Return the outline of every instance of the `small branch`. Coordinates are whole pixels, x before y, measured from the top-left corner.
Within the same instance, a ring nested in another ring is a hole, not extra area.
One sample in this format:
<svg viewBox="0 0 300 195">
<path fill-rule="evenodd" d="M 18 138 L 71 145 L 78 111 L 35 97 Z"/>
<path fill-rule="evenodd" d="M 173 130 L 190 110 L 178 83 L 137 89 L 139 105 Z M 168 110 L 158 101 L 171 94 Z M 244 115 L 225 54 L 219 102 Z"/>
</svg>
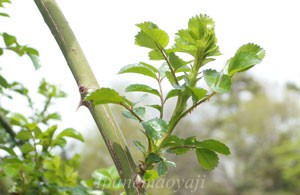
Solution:
<svg viewBox="0 0 300 195">
<path fill-rule="evenodd" d="M 143 122 L 143 119 L 138 116 L 133 110 L 133 108 L 123 103 L 119 104 L 122 106 L 130 112 L 139 122 L 139 123 Z"/>
<path fill-rule="evenodd" d="M 189 113 L 193 111 L 196 107 L 210 99 L 210 98 L 216 94 L 216 92 L 212 92 L 212 93 L 201 100 L 195 104 L 193 105 L 180 115 L 179 120 L 181 119 Z"/>
<path fill-rule="evenodd" d="M 52 97 L 47 97 L 47 99 L 44 105 L 44 107 L 42 111 L 40 112 L 38 116 L 40 118 L 38 120 L 42 122 L 44 122 L 44 116 L 46 112 L 47 111 L 52 99 Z"/>
<path fill-rule="evenodd" d="M 198 147 L 194 146 L 178 146 L 176 147 L 170 148 L 167 150 L 171 150 L 183 148 L 191 149 L 195 149 Z"/>
<path fill-rule="evenodd" d="M 164 104 L 165 104 L 163 92 L 161 82 L 163 81 L 160 79 L 156 80 L 158 81 L 160 96 L 161 106 L 160 118 L 162 119 L 163 118 L 164 110 Z"/>
<path fill-rule="evenodd" d="M 186 101 L 183 97 L 179 97 L 177 103 L 176 107 L 172 116 L 169 124 L 169 128 L 167 132 L 164 136 L 160 141 L 158 145 L 158 148 L 162 148 L 161 147 L 166 140 L 172 133 L 176 126 L 180 120 L 194 109 L 199 105 L 210 99 L 210 98 L 216 94 L 216 92 L 212 92 L 212 93 L 204 98 L 203 99 L 192 106 L 185 111 L 183 112 L 181 112 L 183 103 L 187 102 Z M 183 113 L 179 115 L 178 114 L 178 113 Z"/>
<path fill-rule="evenodd" d="M 159 50 L 162 54 L 170 70 L 176 84 L 177 85 L 179 85 L 179 83 L 175 74 L 175 72 L 170 63 L 167 57 L 165 50 L 158 45 L 156 43 L 156 47 L 157 46 Z"/>
</svg>

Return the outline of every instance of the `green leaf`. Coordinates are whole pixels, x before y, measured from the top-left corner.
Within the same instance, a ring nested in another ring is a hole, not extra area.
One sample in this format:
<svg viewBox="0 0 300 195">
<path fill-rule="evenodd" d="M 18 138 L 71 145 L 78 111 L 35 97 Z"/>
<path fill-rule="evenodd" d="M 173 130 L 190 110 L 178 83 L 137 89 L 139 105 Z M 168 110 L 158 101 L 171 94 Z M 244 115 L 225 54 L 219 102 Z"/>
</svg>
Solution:
<svg viewBox="0 0 300 195">
<path fill-rule="evenodd" d="M 133 108 L 133 112 L 137 115 L 142 119 L 144 118 L 145 112 L 146 112 L 145 107 L 135 107 L 137 108 Z M 121 113 L 127 118 L 137 120 L 136 116 L 133 115 L 130 111 L 126 110 L 125 110 Z"/>
<path fill-rule="evenodd" d="M 162 144 L 162 148 L 171 147 L 175 147 L 182 146 L 184 142 L 184 140 L 175 135 L 171 135 L 169 136 L 168 136 L 166 140 L 165 139 L 163 146 Z"/>
<path fill-rule="evenodd" d="M 177 89 L 173 89 L 169 91 L 166 96 L 165 101 L 166 101 L 171 98 L 174 97 L 178 96 L 181 91 L 182 90 Z"/>
<path fill-rule="evenodd" d="M 159 178 L 159 175 L 157 171 L 153 169 L 149 170 L 146 170 L 145 174 L 144 175 L 144 179 L 147 183 L 148 182 L 155 180 Z"/>
<path fill-rule="evenodd" d="M 48 137 L 52 139 L 52 138 L 54 134 L 57 129 L 57 125 L 54 125 L 50 127 L 43 133 L 43 136 Z"/>
<path fill-rule="evenodd" d="M 160 92 L 159 94 L 158 90 L 154 89 L 151 87 L 147 85 L 141 84 L 131 84 L 133 85 L 129 85 L 125 90 L 127 92 L 144 92 L 148 93 L 153 94 L 160 97 Z"/>
<path fill-rule="evenodd" d="M 18 132 L 16 136 L 17 139 L 24 140 L 28 140 L 32 138 L 31 133 L 27 130 L 22 130 Z"/>
<path fill-rule="evenodd" d="M 151 50 L 148 54 L 150 60 L 164 60 L 165 59 L 163 54 L 158 50 Z"/>
<path fill-rule="evenodd" d="M 0 16 L 7 17 L 9 17 L 9 15 L 5 13 L 1 12 L 0 11 Z"/>
<path fill-rule="evenodd" d="M 162 119 L 158 118 L 155 118 L 148 121 L 144 122 L 141 123 L 146 131 L 147 135 L 148 135 L 154 140 L 158 140 L 164 136 L 167 130 L 168 126 L 167 122 Z"/>
<path fill-rule="evenodd" d="M 22 164 L 20 163 L 15 163 L 11 164 L 5 163 L 3 167 L 3 170 L 5 174 L 6 175 L 12 178 L 18 175 L 20 170 L 21 170 Z"/>
<path fill-rule="evenodd" d="M 151 153 L 147 156 L 146 160 L 146 164 L 149 165 L 153 164 L 154 163 L 158 163 L 162 161 L 162 159 L 159 155 L 152 153 Z"/>
<path fill-rule="evenodd" d="M 184 145 L 187 146 L 195 146 L 198 142 L 196 136 L 192 136 L 187 138 L 184 140 Z"/>
<path fill-rule="evenodd" d="M 181 51 L 189 54 L 204 60 L 200 66 L 205 64 L 203 62 L 209 57 L 216 56 L 220 55 L 219 47 L 218 47 L 214 29 L 214 22 L 211 18 L 206 15 L 201 15 L 193 17 L 189 20 L 188 29 L 180 30 L 177 34 L 175 41 L 176 42 L 175 47 L 178 51 Z"/>
<path fill-rule="evenodd" d="M 144 22 L 136 25 L 142 30 L 136 35 L 135 39 L 135 43 L 140 46 L 145 47 L 152 49 L 157 49 L 164 48 L 168 45 L 169 41 L 169 39 L 168 34 L 164 31 L 160 29 L 159 29 L 157 25 L 151 22 Z"/>
<path fill-rule="evenodd" d="M 235 73 L 245 71 L 251 68 L 255 65 L 260 63 L 264 57 L 265 55 L 265 50 L 260 47 L 260 46 L 250 43 L 245 45 L 244 45 L 239 48 L 234 57 L 229 60 L 228 73 L 231 78 Z"/>
<path fill-rule="evenodd" d="M 0 150 L 4 150 L 5 151 L 9 154 L 13 156 L 17 156 L 17 155 L 12 148 L 7 147 L 3 145 L 0 145 Z"/>
<path fill-rule="evenodd" d="M 161 161 L 158 165 L 158 173 L 161 177 L 162 176 L 166 174 L 168 169 L 167 164 L 163 161 Z"/>
<path fill-rule="evenodd" d="M 122 68 L 119 72 L 119 74 L 130 73 L 135 73 L 140 74 L 151 77 L 152 78 L 157 79 L 156 71 L 157 73 L 158 71 L 154 67 L 148 64 L 144 63 L 139 63 L 141 64 L 135 64 L 126 66 Z"/>
<path fill-rule="evenodd" d="M 38 55 L 35 55 L 31 53 L 27 53 L 27 54 L 30 58 L 36 70 L 38 70 L 41 66 L 40 61 Z"/>
<path fill-rule="evenodd" d="M 168 57 L 169 57 L 169 61 L 171 65 L 174 69 L 175 70 L 176 70 L 182 66 L 184 65 L 183 59 L 182 61 L 176 54 L 172 52 L 173 53 L 170 53 Z"/>
<path fill-rule="evenodd" d="M 4 7 L 4 5 L 2 4 L 7 3 L 11 3 L 11 1 L 9 0 L 0 0 L 0 7 Z"/>
<path fill-rule="evenodd" d="M 224 144 L 216 140 L 210 139 L 208 140 L 201 141 L 196 144 L 198 148 L 199 147 L 200 147 L 208 149 L 225 155 L 229 155 L 230 153 L 230 149 Z"/>
<path fill-rule="evenodd" d="M 147 105 L 147 106 L 155 109 L 159 111 L 160 112 L 162 112 L 162 107 L 159 105 L 155 104 L 153 105 Z"/>
<path fill-rule="evenodd" d="M 43 122 L 44 121 L 47 121 L 52 119 L 53 120 L 61 120 L 61 115 L 58 113 L 52 113 L 48 115 L 44 118 Z"/>
<path fill-rule="evenodd" d="M 198 148 L 197 150 L 196 148 L 196 153 L 197 159 L 200 165 L 207 170 L 213 170 L 218 164 L 218 158 L 217 154 L 213 151 L 205 148 Z"/>
<path fill-rule="evenodd" d="M 17 43 L 16 37 L 8 34 L 7 33 L 3 33 L 2 35 L 6 46 L 9 47 Z"/>
<path fill-rule="evenodd" d="M 84 140 L 83 136 L 79 132 L 72 128 L 68 128 L 64 130 L 55 137 L 57 138 L 70 137 L 78 140 L 84 142 Z"/>
<path fill-rule="evenodd" d="M 41 143 L 40 144 L 47 149 L 50 145 L 52 142 L 53 136 L 55 132 L 57 129 L 57 125 L 52 125 L 54 126 L 50 126 L 46 131 L 42 133 L 40 137 L 41 141 Z"/>
<path fill-rule="evenodd" d="M 34 134 L 35 138 L 39 138 L 40 136 L 41 134 L 42 136 L 42 132 L 41 129 L 37 126 L 35 126 L 32 131 L 34 132 Z"/>
<path fill-rule="evenodd" d="M 19 126 L 26 126 L 24 125 L 28 124 L 28 122 L 25 116 L 19 113 L 13 113 L 12 117 L 11 118 L 11 124 Z"/>
<path fill-rule="evenodd" d="M 122 97 L 119 93 L 112 89 L 108 88 L 101 88 L 94 91 L 85 98 L 85 101 L 93 101 L 94 106 L 95 105 L 102 104 L 106 104 L 110 103 L 115 104 L 125 104 L 132 105 L 132 103 L 124 97 Z"/>
<path fill-rule="evenodd" d="M 170 71 L 166 71 L 165 74 L 168 80 L 173 87 L 174 85 L 175 87 L 176 83 L 175 79 L 173 75 Z"/>
<path fill-rule="evenodd" d="M 138 140 L 134 140 L 133 142 L 136 147 L 143 153 L 145 154 L 146 153 L 146 149 L 144 145 L 139 141 Z"/>
<path fill-rule="evenodd" d="M 48 98 L 49 97 L 54 97 L 59 98 L 66 97 L 66 93 L 65 93 L 57 88 L 58 87 L 49 83 L 44 79 L 43 79 L 40 84 L 39 86 L 39 90 L 38 92 L 42 95 Z"/>
<path fill-rule="evenodd" d="M 214 92 L 219 93 L 229 93 L 231 89 L 231 80 L 229 76 L 224 74 L 222 74 L 218 72 L 215 70 L 210 70 L 210 69 L 204 71 L 204 78 L 207 84 Z"/>
<path fill-rule="evenodd" d="M 155 73 L 158 73 L 158 69 L 153 66 L 149 64 L 144 62 L 140 62 L 140 64 L 146 67 L 151 70 Z"/>
<path fill-rule="evenodd" d="M 29 143 L 24 143 L 26 144 L 23 144 L 20 148 L 23 154 L 24 153 L 28 153 L 36 149 Z"/>
<path fill-rule="evenodd" d="M 58 146 L 62 148 L 67 144 L 67 143 L 66 139 L 62 138 L 55 138 L 51 143 L 51 147 L 54 148 L 52 147 Z"/>
<path fill-rule="evenodd" d="M 180 67 L 176 70 L 176 73 L 184 72 L 184 73 L 192 71 L 191 70 L 191 68 L 189 66 L 185 65 Z M 186 77 L 186 75 L 180 75 L 182 76 L 178 76 L 177 79 L 180 80 L 181 80 L 181 79 Z"/>
<path fill-rule="evenodd" d="M 166 151 L 170 153 L 175 153 L 177 155 L 181 155 L 189 151 L 191 149 L 189 148 L 184 148 L 184 144 L 185 140 L 178 137 L 174 135 L 172 135 L 168 137 L 162 146 L 162 148 L 170 148 Z"/>
<path fill-rule="evenodd" d="M 189 149 L 191 148 L 186 148 L 183 146 L 178 147 L 180 148 L 176 148 L 167 150 L 168 153 L 170 153 L 178 155 L 182 155 L 191 150 Z"/>
<path fill-rule="evenodd" d="M 4 88 L 8 88 L 9 86 L 9 85 L 5 78 L 0 75 L 0 86 L 2 86 Z"/>
<path fill-rule="evenodd" d="M 193 98 L 195 99 L 195 103 L 196 102 L 200 100 L 206 96 L 207 92 L 208 91 L 202 88 L 194 87 L 189 87 L 189 88 L 192 92 Z"/>
</svg>

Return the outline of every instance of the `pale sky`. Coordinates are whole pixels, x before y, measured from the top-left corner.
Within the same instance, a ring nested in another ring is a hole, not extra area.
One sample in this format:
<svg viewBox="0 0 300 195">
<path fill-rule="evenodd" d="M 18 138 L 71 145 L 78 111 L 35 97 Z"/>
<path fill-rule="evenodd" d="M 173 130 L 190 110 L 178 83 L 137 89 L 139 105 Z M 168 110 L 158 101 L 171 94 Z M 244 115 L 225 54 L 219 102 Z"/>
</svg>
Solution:
<svg viewBox="0 0 300 195">
<path fill-rule="evenodd" d="M 112 0 L 108 1 L 90 0 L 83 1 L 69 0 L 57 0 L 75 33 L 90 63 L 101 86 L 108 86 L 112 83 L 128 81 L 129 77 L 118 76 L 117 72 L 123 66 L 147 59 L 147 50 L 134 45 L 134 37 L 138 31 L 136 24 L 145 21 L 152 21 L 172 36 L 181 28 L 186 28 L 188 19 L 201 13 L 206 14 L 213 18 L 215 22 L 220 49 L 224 56 L 216 59 L 217 67 L 222 67 L 228 58 L 234 55 L 235 51 L 243 44 L 250 42 L 258 44 L 266 50 L 266 56 L 263 63 L 253 68 L 250 72 L 264 81 L 283 83 L 287 81 L 293 81 L 300 84 L 299 52 L 300 40 L 300 31 L 299 22 L 300 16 L 299 1 L 295 0 L 188 0 L 181 1 L 177 0 L 153 0 L 149 1 L 137 0 Z M 38 86 L 37 79 L 33 82 L 31 78 L 44 77 L 51 82 L 62 85 L 63 89 L 69 94 L 69 99 L 63 102 L 63 112 L 66 126 L 76 126 L 83 127 L 89 124 L 89 116 L 84 108 L 75 112 L 79 97 L 75 83 L 62 55 L 37 9 L 33 0 L 12 0 L 12 5 L 8 5 L 6 11 L 11 15 L 10 19 L 0 18 L 1 32 L 7 32 L 16 36 L 21 44 L 27 44 L 39 50 L 43 67 L 36 73 L 29 60 L 24 58 L 19 59 L 14 55 L 6 55 L 5 59 L 0 59 L 1 66 L 5 64 L 3 72 L 12 79 L 18 79 L 32 86 Z"/>
</svg>

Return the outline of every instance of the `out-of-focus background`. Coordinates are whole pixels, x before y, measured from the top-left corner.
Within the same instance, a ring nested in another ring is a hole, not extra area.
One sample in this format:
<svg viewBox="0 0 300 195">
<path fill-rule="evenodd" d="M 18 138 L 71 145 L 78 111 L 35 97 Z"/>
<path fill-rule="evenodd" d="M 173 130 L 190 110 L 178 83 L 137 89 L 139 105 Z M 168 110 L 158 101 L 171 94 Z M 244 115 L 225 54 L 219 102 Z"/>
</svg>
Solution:
<svg viewBox="0 0 300 195">
<path fill-rule="evenodd" d="M 266 56 L 263 62 L 248 73 L 235 78 L 232 93 L 218 96 L 196 110 L 179 124 L 175 133 L 183 137 L 195 135 L 200 139 L 215 138 L 230 146 L 232 154 L 221 159 L 218 167 L 212 172 L 204 171 L 198 164 L 193 154 L 189 153 L 178 157 L 170 156 L 171 159 L 177 162 L 177 168 L 171 169 L 166 178 L 181 179 L 201 178 L 202 185 L 196 189 L 187 187 L 159 190 L 162 194 L 228 194 L 300 194 L 300 157 L 299 153 L 300 139 L 300 110 L 299 105 L 300 89 L 296 86 L 300 84 L 300 73 L 298 56 L 300 41 L 300 29 L 297 24 L 300 14 L 297 0 L 260 1 L 256 0 L 248 1 L 232 0 L 224 1 L 218 0 L 154 1 L 143 1 L 133 0 L 125 1 L 115 0 L 102 2 L 94 0 L 85 1 L 57 0 L 75 33 L 101 85 L 116 88 L 123 94 L 125 85 L 135 81 L 129 76 L 117 75 L 118 70 L 125 65 L 147 60 L 147 50 L 134 46 L 134 37 L 138 31 L 135 24 L 145 21 L 152 21 L 174 37 L 177 30 L 187 27 L 188 18 L 201 13 L 206 13 L 215 20 L 217 35 L 222 56 L 214 62 L 214 67 L 219 70 L 243 43 L 253 42 L 258 44 L 266 50 Z M 8 79 L 20 81 L 36 90 L 41 78 L 45 78 L 50 82 L 60 85 L 68 95 L 67 99 L 60 100 L 54 107 L 61 112 L 63 120 L 61 127 L 73 127 L 82 132 L 86 140 L 84 144 L 68 144 L 68 151 L 81 154 L 80 176 L 87 179 L 94 169 L 112 165 L 111 159 L 89 113 L 84 107 L 76 111 L 79 100 L 78 89 L 60 51 L 36 7 L 33 1 L 15 0 L 12 5 L 8 5 L 6 11 L 11 15 L 10 19 L 1 18 L 0 23 L 1 30 L 17 36 L 20 43 L 28 43 L 40 52 L 42 68 L 36 72 L 28 59 L 21 59 L 10 53 L 0 59 L 0 63 L 3 68 L 2 72 Z M 129 143 L 132 147 L 134 156 L 138 158 L 140 154 L 133 146 L 132 141 L 136 139 L 143 140 L 143 135 L 139 133 L 137 124 L 122 117 L 120 107 L 112 107 Z M 24 106 L 21 102 L 15 102 L 7 107 L 20 111 Z M 145 101 L 156 101 L 149 98 Z M 131 94 L 132 98 L 138 97 Z M 17 66 L 18 72 L 14 72 Z"/>
</svg>

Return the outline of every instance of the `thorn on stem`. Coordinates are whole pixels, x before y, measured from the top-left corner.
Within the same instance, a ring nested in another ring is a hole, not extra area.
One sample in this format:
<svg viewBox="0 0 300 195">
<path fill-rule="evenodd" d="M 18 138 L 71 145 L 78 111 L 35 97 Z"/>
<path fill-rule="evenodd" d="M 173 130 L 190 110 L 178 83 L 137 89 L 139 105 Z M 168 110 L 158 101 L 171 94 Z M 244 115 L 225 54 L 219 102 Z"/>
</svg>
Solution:
<svg viewBox="0 0 300 195">
<path fill-rule="evenodd" d="M 88 102 L 84 101 L 85 96 L 88 94 L 89 90 L 90 89 L 82 85 L 79 85 L 79 92 L 81 96 L 80 101 L 77 107 L 76 112 L 81 106 L 85 106 L 88 107 Z"/>
</svg>

